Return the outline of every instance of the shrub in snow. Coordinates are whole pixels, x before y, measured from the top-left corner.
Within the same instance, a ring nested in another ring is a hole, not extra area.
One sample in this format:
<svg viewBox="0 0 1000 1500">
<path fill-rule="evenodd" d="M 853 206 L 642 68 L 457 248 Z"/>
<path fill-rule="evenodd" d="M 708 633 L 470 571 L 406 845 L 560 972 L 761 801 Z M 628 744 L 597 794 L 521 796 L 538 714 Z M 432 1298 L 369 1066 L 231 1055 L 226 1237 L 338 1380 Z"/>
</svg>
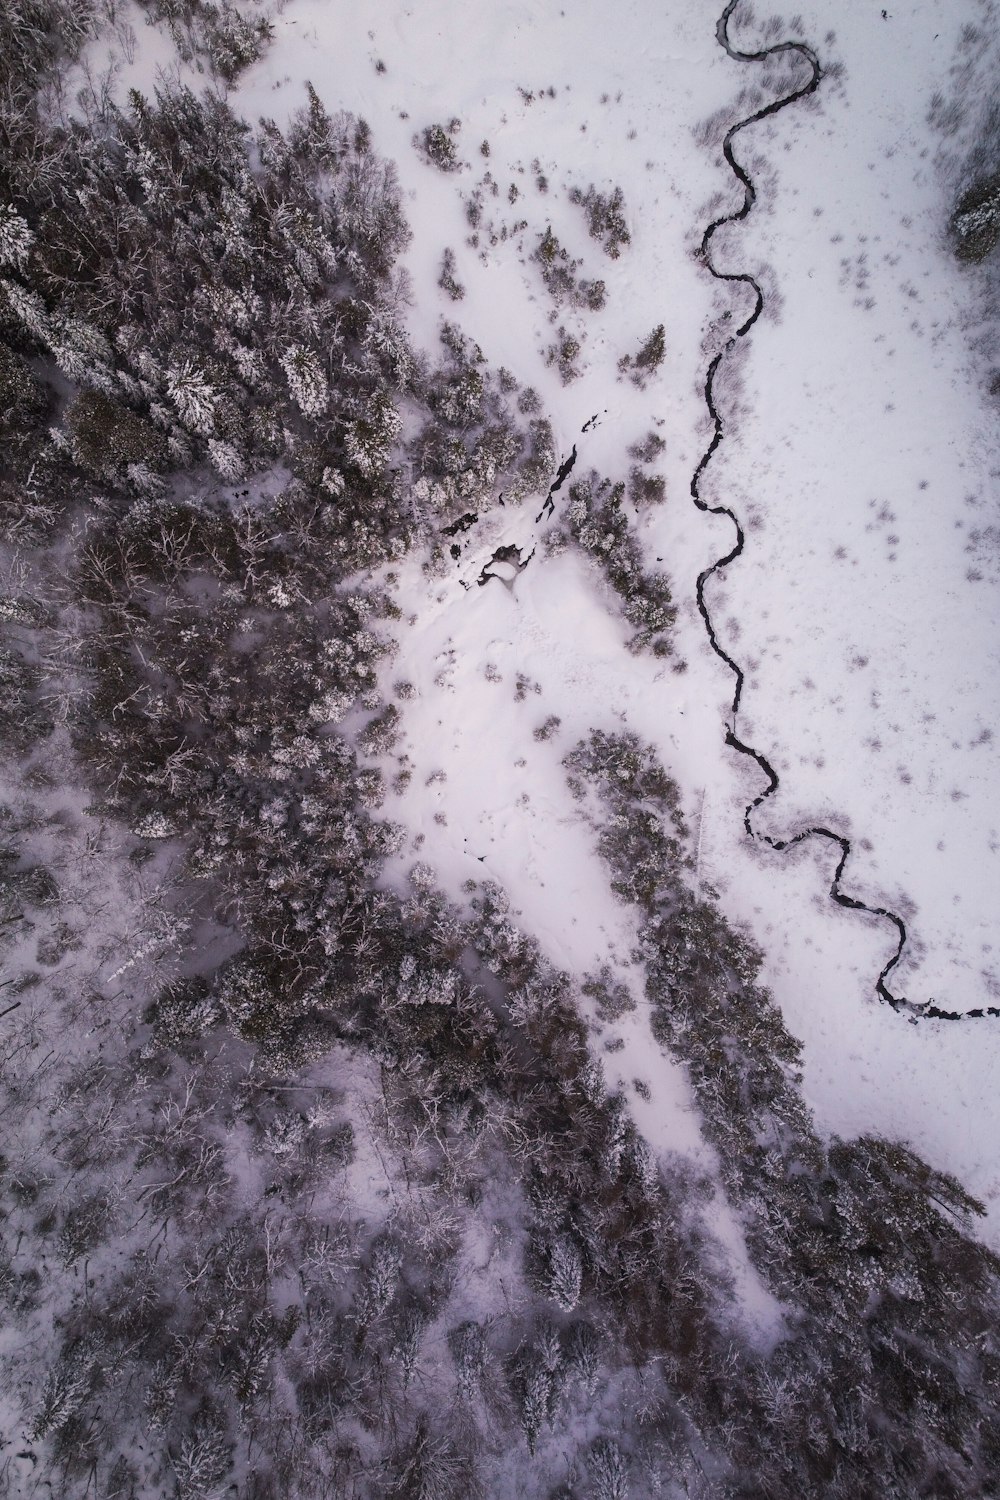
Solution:
<svg viewBox="0 0 1000 1500">
<path fill-rule="evenodd" d="M 414 139 L 415 146 L 419 149 L 429 162 L 445 172 L 455 171 L 460 166 L 453 137 L 461 125 L 457 119 L 452 119 L 447 128 L 439 124 L 434 124 L 425 128 L 420 136 Z"/>
<path fill-rule="evenodd" d="M 579 263 L 571 260 L 567 251 L 548 225 L 532 253 L 532 259 L 539 264 L 546 287 L 556 303 L 573 296 L 575 288 L 575 271 Z"/>
<path fill-rule="evenodd" d="M 455 276 L 456 262 L 454 253 L 450 248 L 446 248 L 443 254 L 441 271 L 438 282 L 439 287 L 444 290 L 451 300 L 456 301 L 463 300 L 466 291 Z"/>
<path fill-rule="evenodd" d="M 542 723 L 533 730 L 533 738 L 539 742 L 547 741 L 557 732 L 561 724 L 561 719 L 555 715 L 549 715 Z"/>
<path fill-rule="evenodd" d="M 645 505 L 662 503 L 665 497 L 665 480 L 662 475 L 648 473 L 636 465 L 629 472 L 628 491 L 630 500 L 638 509 Z"/>
<path fill-rule="evenodd" d="M 603 1021 L 612 1021 L 635 1009 L 635 1001 L 628 987 L 615 979 L 610 967 L 605 964 L 597 975 L 587 976 L 581 984 L 582 992 L 596 1001 L 598 1017 Z"/>
<path fill-rule="evenodd" d="M 547 365 L 555 365 L 558 370 L 563 384 L 568 384 L 579 378 L 581 372 L 576 363 L 581 353 L 581 345 L 578 339 L 560 326 L 556 343 L 550 346 L 545 355 Z"/>
<path fill-rule="evenodd" d="M 359 742 L 363 750 L 369 755 L 380 755 L 388 753 L 396 744 L 400 734 L 401 714 L 394 704 L 389 704 L 369 722 L 359 737 Z"/>
<path fill-rule="evenodd" d="M 643 390 L 648 380 L 662 364 L 665 357 L 665 329 L 663 324 L 659 324 L 651 332 L 635 356 L 625 355 L 619 361 L 618 366 L 620 373 L 629 373 L 633 384 Z"/>
<path fill-rule="evenodd" d="M 221 5 L 205 4 L 201 9 L 204 31 L 204 45 L 214 68 L 226 82 L 233 83 L 244 69 L 259 59 L 266 45 L 273 37 L 273 24 L 264 16 L 246 18 L 227 0 L 222 0 Z"/>
<path fill-rule="evenodd" d="M 662 364 L 665 354 L 665 326 L 661 323 L 654 328 L 642 346 L 634 361 L 635 365 L 639 370 L 652 372 Z"/>
<path fill-rule="evenodd" d="M 606 303 L 606 283 L 599 279 L 594 281 L 582 280 L 578 283 L 578 299 L 589 311 L 599 311 L 603 309 Z"/>
<path fill-rule="evenodd" d="M 671 631 L 677 616 L 668 582 L 663 575 L 644 572 L 640 551 L 631 535 L 622 505 L 626 490 L 623 483 L 614 484 L 593 474 L 571 486 L 566 514 L 573 537 L 593 558 L 603 570 L 609 583 L 622 600 L 625 617 L 637 632 L 629 644 L 629 650 L 651 649 L 654 655 L 667 657 L 672 651 Z M 658 485 L 652 480 L 653 493 L 658 494 Z"/>
<path fill-rule="evenodd" d="M 576 186 L 570 192 L 570 201 L 582 207 L 586 213 L 590 235 L 601 244 L 607 255 L 614 260 L 620 257 L 622 247 L 630 243 L 631 237 L 624 216 L 624 198 L 621 188 L 616 186 L 610 195 L 601 194 L 593 185 L 584 192 Z"/>
<path fill-rule="evenodd" d="M 642 441 L 629 445 L 628 452 L 630 457 L 643 463 L 653 463 L 663 452 L 666 445 L 662 437 L 654 431 L 650 430 Z"/>
</svg>

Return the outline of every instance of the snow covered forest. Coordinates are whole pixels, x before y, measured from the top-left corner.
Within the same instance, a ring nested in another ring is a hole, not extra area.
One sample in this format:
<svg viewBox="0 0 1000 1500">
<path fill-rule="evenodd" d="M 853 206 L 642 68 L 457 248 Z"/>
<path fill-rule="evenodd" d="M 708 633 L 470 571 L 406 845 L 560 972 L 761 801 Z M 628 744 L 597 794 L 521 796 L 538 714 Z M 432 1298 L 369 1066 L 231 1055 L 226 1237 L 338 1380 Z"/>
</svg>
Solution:
<svg viewBox="0 0 1000 1500">
<path fill-rule="evenodd" d="M 997 608 L 1000 603 L 1000 18 L 995 1 L 821 4 L 772 15 L 759 0 L 404 6 L 376 0 L 0 0 L 0 1500 L 476 1500 L 886 1500 L 967 1500 L 1000 1494 L 1000 875 Z"/>
</svg>

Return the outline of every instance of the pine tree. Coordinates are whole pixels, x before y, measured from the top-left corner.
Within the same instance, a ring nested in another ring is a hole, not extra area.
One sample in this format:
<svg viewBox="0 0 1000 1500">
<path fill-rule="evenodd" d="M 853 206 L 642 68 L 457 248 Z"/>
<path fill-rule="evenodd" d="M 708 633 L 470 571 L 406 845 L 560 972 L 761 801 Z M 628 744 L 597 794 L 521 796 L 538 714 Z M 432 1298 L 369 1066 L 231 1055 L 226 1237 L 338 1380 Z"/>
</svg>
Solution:
<svg viewBox="0 0 1000 1500">
<path fill-rule="evenodd" d="M 285 372 L 293 400 L 305 416 L 316 418 L 326 410 L 329 398 L 329 385 L 316 352 L 294 343 L 281 357 L 280 361 Z"/>
<path fill-rule="evenodd" d="M 242 456 L 233 444 L 217 439 L 209 439 L 208 446 L 209 456 L 213 466 L 222 478 L 232 484 L 244 477 L 245 465 Z"/>
<path fill-rule="evenodd" d="M 13 266 L 23 270 L 35 237 L 26 220 L 22 218 L 11 204 L 0 204 L 0 266 Z"/>
<path fill-rule="evenodd" d="M 572 1311 L 577 1306 L 580 1297 L 583 1267 L 582 1258 L 578 1247 L 568 1236 L 560 1235 L 550 1247 L 546 1287 L 549 1294 L 561 1309 L 567 1312 Z"/>
<path fill-rule="evenodd" d="M 167 380 L 168 393 L 185 425 L 195 432 L 206 436 L 212 431 L 218 397 L 208 380 L 191 359 L 187 358 L 169 368 Z"/>
<path fill-rule="evenodd" d="M 532 1362 L 524 1375 L 521 1402 L 521 1421 L 528 1443 L 529 1451 L 534 1454 L 539 1434 L 544 1423 L 548 1420 L 552 1388 L 552 1375 L 541 1362 Z"/>
<path fill-rule="evenodd" d="M 181 1438 L 177 1454 L 172 1458 L 180 1500 L 205 1500 L 218 1493 L 222 1481 L 229 1470 L 232 1445 L 227 1441 L 220 1422 L 214 1416 L 202 1414 L 196 1418 L 190 1431 Z"/>
<path fill-rule="evenodd" d="M 629 1489 L 627 1462 L 618 1444 L 612 1439 L 600 1439 L 594 1444 L 588 1461 L 593 1487 L 594 1500 L 627 1500 Z"/>
</svg>

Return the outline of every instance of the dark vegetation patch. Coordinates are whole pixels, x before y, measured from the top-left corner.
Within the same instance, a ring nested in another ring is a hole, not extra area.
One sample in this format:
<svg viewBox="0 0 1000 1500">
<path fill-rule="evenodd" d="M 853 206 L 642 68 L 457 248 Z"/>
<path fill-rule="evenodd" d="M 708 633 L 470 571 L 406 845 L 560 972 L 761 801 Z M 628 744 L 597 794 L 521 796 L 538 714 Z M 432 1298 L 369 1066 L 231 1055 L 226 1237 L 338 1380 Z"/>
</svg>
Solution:
<svg viewBox="0 0 1000 1500">
<path fill-rule="evenodd" d="M 627 487 L 622 481 L 616 484 L 593 473 L 570 487 L 566 518 L 572 537 L 596 563 L 621 601 L 625 618 L 636 632 L 629 643 L 631 651 L 649 649 L 658 657 L 672 654 L 672 629 L 677 615 L 666 575 L 647 572 L 643 567 L 640 549 L 632 536 L 624 509 Z M 634 504 L 657 502 L 663 498 L 663 480 L 635 468 L 630 483 L 630 497 Z"/>
</svg>

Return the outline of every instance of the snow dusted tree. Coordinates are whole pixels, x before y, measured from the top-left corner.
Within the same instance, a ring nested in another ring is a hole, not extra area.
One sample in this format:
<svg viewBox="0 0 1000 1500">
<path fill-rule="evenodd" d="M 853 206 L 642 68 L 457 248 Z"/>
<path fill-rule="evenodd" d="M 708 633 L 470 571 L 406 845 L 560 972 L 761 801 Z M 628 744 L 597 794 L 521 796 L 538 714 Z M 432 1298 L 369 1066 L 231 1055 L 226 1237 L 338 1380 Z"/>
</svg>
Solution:
<svg viewBox="0 0 1000 1500">
<path fill-rule="evenodd" d="M 167 388 L 168 393 L 185 425 L 197 433 L 207 436 L 213 429 L 217 395 L 205 376 L 190 357 L 168 368 Z"/>
<path fill-rule="evenodd" d="M 579 1248 L 567 1235 L 561 1235 L 551 1244 L 546 1279 L 546 1288 L 550 1297 L 565 1311 L 571 1311 L 577 1306 L 580 1296 L 583 1266 Z"/>
<path fill-rule="evenodd" d="M 599 1381 L 601 1365 L 600 1358 L 601 1352 L 599 1336 L 589 1323 L 581 1321 L 573 1325 L 567 1338 L 565 1354 L 567 1373 L 581 1384 L 584 1390 L 590 1394 L 595 1393 Z"/>
<path fill-rule="evenodd" d="M 397 1462 L 396 1471 L 388 1493 L 403 1500 L 467 1500 L 481 1492 L 475 1481 L 470 1463 L 447 1434 L 434 1431 L 426 1415 L 421 1412 L 412 1441 Z"/>
<path fill-rule="evenodd" d="M 204 39 L 203 44 L 214 68 L 227 82 L 232 83 L 246 67 L 259 58 L 263 49 L 273 36 L 273 24 L 265 16 L 246 18 L 227 0 L 222 0 L 221 6 L 208 5 L 192 13 L 200 18 Z"/>
<path fill-rule="evenodd" d="M 627 1500 L 629 1489 L 627 1461 L 618 1444 L 612 1439 L 599 1439 L 593 1446 L 588 1462 L 591 1476 L 594 1500 Z"/>
<path fill-rule="evenodd" d="M 278 1112 L 268 1124 L 264 1133 L 264 1145 L 271 1154 L 279 1158 L 292 1156 L 302 1145 L 306 1134 L 306 1123 L 303 1117 L 295 1111 L 284 1110 Z"/>
<path fill-rule="evenodd" d="M 455 1002 L 458 978 L 453 969 L 437 968 L 427 964 L 420 964 L 410 952 L 403 955 L 400 963 L 398 981 L 394 987 L 396 1000 L 404 1005 L 417 1006 L 428 1004 L 451 1005 Z"/>
<path fill-rule="evenodd" d="M 519 1408 L 522 1427 L 528 1442 L 529 1450 L 533 1455 L 542 1426 L 552 1422 L 565 1388 L 568 1371 L 559 1332 L 551 1322 L 542 1321 L 531 1344 L 523 1348 L 516 1357 L 511 1370 L 511 1383 Z"/>
<path fill-rule="evenodd" d="M 444 172 L 454 172 L 461 166 L 453 137 L 457 132 L 460 122 L 455 118 L 449 123 L 448 128 L 436 123 L 425 128 L 420 137 L 414 137 L 414 146 L 423 152 L 428 161 Z"/>
<path fill-rule="evenodd" d="M 205 1500 L 219 1494 L 230 1467 L 231 1445 L 227 1440 L 220 1421 L 213 1415 L 200 1414 L 195 1420 L 190 1431 L 181 1438 L 177 1454 L 172 1458 L 180 1500 Z"/>
<path fill-rule="evenodd" d="M 58 1430 L 78 1414 L 89 1396 L 94 1384 L 94 1360 L 86 1355 L 79 1347 L 65 1354 L 47 1375 L 40 1404 L 33 1427 L 33 1434 L 37 1438 Z"/>
<path fill-rule="evenodd" d="M 371 403 L 363 418 L 348 424 L 345 434 L 345 448 L 349 462 L 367 478 L 375 478 L 387 464 L 391 449 L 401 430 L 401 419 L 394 405 L 387 395 L 382 394 Z"/>
<path fill-rule="evenodd" d="M 46 339 L 49 323 L 49 316 L 42 298 L 36 293 L 12 281 L 0 280 L 0 287 L 8 304 L 15 316 L 34 337 L 42 340 Z"/>
<path fill-rule="evenodd" d="M 235 482 L 242 478 L 245 472 L 244 460 L 235 446 L 231 443 L 216 439 L 210 439 L 208 443 L 209 455 L 212 464 L 221 477 L 229 482 Z"/>
<path fill-rule="evenodd" d="M 552 1389 L 552 1375 L 542 1362 L 532 1362 L 524 1373 L 521 1400 L 521 1421 L 528 1443 L 529 1451 L 534 1455 L 538 1437 L 542 1427 L 549 1418 Z"/>
<path fill-rule="evenodd" d="M 371 1260 L 365 1280 L 357 1295 L 354 1313 L 360 1336 L 364 1336 L 373 1321 L 382 1315 L 389 1306 L 398 1289 L 402 1254 L 399 1244 L 385 1235 L 374 1244 L 372 1251 Z"/>
<path fill-rule="evenodd" d="M 306 417 L 318 417 L 325 411 L 329 397 L 329 385 L 316 352 L 298 344 L 293 344 L 280 358 L 293 400 Z"/>
<path fill-rule="evenodd" d="M 0 204 L 0 265 L 17 267 L 23 269 L 35 237 L 28 224 L 11 204 Z"/>
<path fill-rule="evenodd" d="M 448 1334 L 448 1343 L 456 1368 L 458 1395 L 464 1399 L 469 1400 L 478 1389 L 489 1360 L 489 1348 L 487 1342 L 485 1325 L 467 1320 Z"/>
<path fill-rule="evenodd" d="M 108 342 L 100 332 L 81 319 L 57 315 L 51 322 L 48 340 L 57 363 L 70 380 L 83 385 L 93 385 L 109 393 L 115 389 L 113 377 L 114 354 Z"/>
<path fill-rule="evenodd" d="M 370 320 L 364 338 L 364 345 L 367 351 L 379 359 L 389 372 L 394 383 L 402 389 L 409 381 L 413 368 L 413 358 L 407 342 L 405 333 L 393 316 L 378 311 Z"/>
</svg>

